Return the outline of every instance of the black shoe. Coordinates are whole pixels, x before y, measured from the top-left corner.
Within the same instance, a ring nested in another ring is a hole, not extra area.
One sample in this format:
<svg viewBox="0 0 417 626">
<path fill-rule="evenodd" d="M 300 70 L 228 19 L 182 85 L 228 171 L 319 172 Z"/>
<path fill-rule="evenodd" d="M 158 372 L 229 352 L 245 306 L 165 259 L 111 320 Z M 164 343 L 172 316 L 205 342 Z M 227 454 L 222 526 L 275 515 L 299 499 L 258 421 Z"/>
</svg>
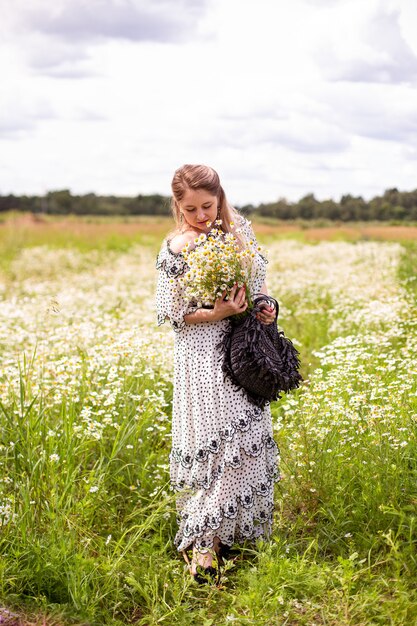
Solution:
<svg viewBox="0 0 417 626">
<path fill-rule="evenodd" d="M 231 546 L 225 545 L 227 544 L 220 543 L 219 549 L 218 551 L 218 555 L 222 560 L 225 559 L 227 560 L 229 557 L 231 549 Z"/>
<path fill-rule="evenodd" d="M 196 569 L 196 573 L 191 573 L 194 579 L 198 584 L 217 583 L 220 574 L 219 569 L 215 568 L 216 567 L 210 566 L 205 568 L 199 565 L 197 565 Z"/>
</svg>

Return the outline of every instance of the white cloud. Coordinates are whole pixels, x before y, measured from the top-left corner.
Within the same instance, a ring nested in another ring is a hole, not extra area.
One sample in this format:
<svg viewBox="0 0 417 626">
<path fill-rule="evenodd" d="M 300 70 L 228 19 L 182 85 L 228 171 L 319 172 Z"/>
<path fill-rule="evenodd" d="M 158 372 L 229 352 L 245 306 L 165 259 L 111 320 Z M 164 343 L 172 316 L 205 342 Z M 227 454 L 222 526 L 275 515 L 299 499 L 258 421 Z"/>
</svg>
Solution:
<svg viewBox="0 0 417 626">
<path fill-rule="evenodd" d="M 143 1 L 103 0 L 80 4 L 78 0 L 59 0 L 46 11 L 45 0 L 1 2 L 5 5 L 0 59 L 3 87 L 0 97 L 0 193 L 42 193 L 49 188 L 71 188 L 75 194 L 86 192 L 132 194 L 157 192 L 168 193 L 172 171 L 184 162 L 207 162 L 219 171 L 231 199 L 238 204 L 272 200 L 282 195 L 294 200 L 312 190 L 321 198 L 348 193 L 369 195 L 380 192 L 387 186 L 415 187 L 415 162 L 417 97 L 411 82 L 417 45 L 413 39 L 417 18 L 412 0 L 343 0 L 336 2 L 297 0 L 287 3 L 268 0 L 253 2 L 238 0 L 183 1 L 175 3 Z M 138 20 L 147 14 L 155 26 L 142 33 Z M 382 67 L 391 68 L 388 83 L 377 79 Z M 342 71 L 354 72 L 349 80 L 339 80 Z"/>
<path fill-rule="evenodd" d="M 89 41 L 100 38 L 124 39 L 134 41 L 180 41 L 196 22 L 204 7 L 204 0 L 199 3 L 194 0 L 181 0 L 176 3 L 176 10 L 172 10 L 172 4 L 166 0 L 153 0 L 153 2 L 144 2 L 140 0 L 90 0 L 86 3 L 84 0 L 58 1 L 53 6 L 46 0 L 41 1 L 38 6 L 28 5 L 23 23 L 28 28 L 50 35 L 55 35 L 69 41 Z"/>
<path fill-rule="evenodd" d="M 348 135 L 335 125 L 316 115 L 310 115 L 288 110 L 287 114 L 275 115 L 252 114 L 251 118 L 238 116 L 234 118 L 230 116 L 226 116 L 221 123 L 217 125 L 215 136 L 221 134 L 224 144 L 237 149 L 247 149 L 251 147 L 261 150 L 266 149 L 270 146 L 283 147 L 295 152 L 306 153 L 332 153 L 346 150 L 349 145 Z"/>
<path fill-rule="evenodd" d="M 74 45 L 70 42 L 61 40 L 54 37 L 46 37 L 39 33 L 31 33 L 28 39 L 25 48 L 24 58 L 31 70 L 35 73 L 47 75 L 54 77 L 73 78 L 84 78 L 96 74 L 96 69 L 91 66 L 91 59 L 87 46 Z"/>
<path fill-rule="evenodd" d="M 52 4 L 47 0 L 33 0 L 29 3 L 24 0 L 15 0 L 13 7 L 6 6 L 3 16 L 2 34 L 5 41 L 14 42 L 16 37 L 21 44 L 21 52 L 29 66 L 38 73 L 57 78 L 85 78 L 95 73 L 85 62 L 91 59 L 93 46 L 102 45 L 109 40 L 140 42 L 185 42 L 198 36 L 198 24 L 205 11 L 206 0 L 175 0 L 175 11 L 170 0 L 77 0 L 57 0 Z"/>
<path fill-rule="evenodd" d="M 403 34 L 400 22 L 401 12 L 399 8 L 394 9 L 370 2 L 367 6 L 354 0 L 349 4 L 345 4 L 340 14 L 341 18 L 332 30 L 329 39 L 319 46 L 316 54 L 319 62 L 327 78 L 336 81 L 346 81 L 368 83 L 391 83 L 414 82 L 417 77 L 417 57 Z"/>
<path fill-rule="evenodd" d="M 0 128 L 0 138 L 14 139 L 19 140 L 27 136 L 28 133 L 32 133 L 36 128 L 37 124 L 43 121 L 56 119 L 56 114 L 53 108 L 46 99 L 39 99 L 30 102 L 13 98 L 10 94 L 5 94 L 2 99 L 1 105 Z"/>
<path fill-rule="evenodd" d="M 324 109 L 323 114 L 344 132 L 351 136 L 355 135 L 374 140 L 388 141 L 415 145 L 417 141 L 417 92 L 413 89 L 406 85 L 392 85 L 388 90 L 385 85 L 372 83 L 365 86 L 361 84 L 337 84 L 327 86 L 323 100 Z"/>
<path fill-rule="evenodd" d="M 168 0 L 102 0 L 57 0 L 52 4 L 47 0 L 31 0 L 30 4 L 23 0 L 14 0 L 14 10 L 9 9 L 6 13 L 8 21 L 24 31 L 38 32 L 59 37 L 70 42 L 83 41 L 93 41 L 98 38 L 112 38 L 136 41 L 179 41 L 194 27 L 204 12 L 206 0 L 176 0 L 175 5 Z"/>
</svg>

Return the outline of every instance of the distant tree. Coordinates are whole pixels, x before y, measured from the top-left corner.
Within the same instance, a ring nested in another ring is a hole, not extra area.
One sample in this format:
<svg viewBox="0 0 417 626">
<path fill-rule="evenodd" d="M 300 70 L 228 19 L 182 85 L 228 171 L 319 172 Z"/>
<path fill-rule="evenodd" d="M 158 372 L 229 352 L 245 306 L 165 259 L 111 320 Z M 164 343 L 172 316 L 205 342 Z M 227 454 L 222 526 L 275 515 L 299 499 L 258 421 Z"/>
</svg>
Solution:
<svg viewBox="0 0 417 626">
<path fill-rule="evenodd" d="M 309 193 L 296 202 L 290 202 L 282 197 L 271 203 L 262 203 L 257 206 L 251 204 L 243 205 L 238 209 L 245 215 L 254 214 L 282 220 L 293 219 L 322 219 L 347 221 L 358 220 L 404 220 L 417 221 L 417 189 L 409 192 L 401 192 L 396 188 L 389 188 L 380 196 L 376 196 L 367 203 L 362 197 L 349 194 L 342 195 L 339 202 L 329 199 L 318 201 L 313 193 Z M 12 194 L 0 197 L 0 211 L 16 210 L 21 211 L 44 212 L 55 214 L 65 214 L 72 213 L 82 215 L 170 215 L 170 198 L 157 194 L 144 195 L 140 194 L 134 197 L 112 196 L 98 196 L 94 193 L 73 196 L 68 189 L 49 191 L 45 196 L 16 196 Z"/>
<path fill-rule="evenodd" d="M 293 219 L 296 215 L 297 211 L 292 204 L 288 202 L 284 197 L 280 197 L 277 202 L 273 203 L 273 215 L 278 219 L 286 220 L 289 219 Z"/>
<path fill-rule="evenodd" d="M 51 213 L 60 214 L 67 214 L 73 212 L 73 196 L 72 198 L 71 193 L 67 188 L 62 190 L 52 191 L 47 193 L 46 198 L 46 211 Z"/>
<path fill-rule="evenodd" d="M 80 215 L 89 214 L 100 214 L 99 200 L 95 193 L 90 193 L 80 196 L 74 196 L 73 203 L 73 212 Z"/>
<path fill-rule="evenodd" d="M 399 202 L 400 206 L 404 207 L 405 211 L 405 219 L 413 220 L 417 220 L 417 190 L 410 192 L 401 192 L 399 195 Z"/>
<path fill-rule="evenodd" d="M 384 193 L 382 197 L 382 199 L 388 203 L 389 205 L 394 206 L 398 204 L 399 202 L 399 198 L 400 194 L 397 188 L 393 188 L 391 189 L 387 189 Z"/>
<path fill-rule="evenodd" d="M 257 207 L 256 212 L 256 214 L 267 217 L 274 217 L 274 209 L 273 204 L 266 204 L 262 203 Z"/>
<path fill-rule="evenodd" d="M 316 204 L 314 215 L 315 218 L 322 218 L 330 220 L 334 220 L 339 219 L 340 213 L 340 206 L 336 202 L 331 199 Z"/>
<path fill-rule="evenodd" d="M 168 215 L 170 212 L 170 206 L 169 199 L 159 194 L 145 195 L 140 194 L 136 197 L 128 199 L 127 205 L 129 213 L 135 215 Z"/>
<path fill-rule="evenodd" d="M 370 221 L 371 220 L 379 220 L 381 202 L 381 198 L 379 197 L 373 197 L 369 202 L 369 212 L 368 212 Z"/>
<path fill-rule="evenodd" d="M 19 197 L 14 196 L 13 194 L 10 194 L 6 196 L 0 196 L 0 212 L 2 212 L 12 210 L 19 210 L 20 208 L 21 201 Z"/>
<path fill-rule="evenodd" d="M 299 216 L 303 219 L 310 219 L 314 217 L 316 213 L 316 210 L 318 203 L 313 193 L 309 193 L 299 200 L 298 205 L 298 212 Z"/>
<path fill-rule="evenodd" d="M 339 217 L 342 221 L 361 220 L 368 220 L 368 205 L 361 196 L 355 197 L 350 194 L 346 194 L 341 197 L 340 204 L 340 208 Z"/>
<path fill-rule="evenodd" d="M 407 218 L 407 210 L 404 206 L 400 205 L 395 205 L 397 206 L 392 207 L 392 218 L 395 220 L 403 220 Z"/>
</svg>

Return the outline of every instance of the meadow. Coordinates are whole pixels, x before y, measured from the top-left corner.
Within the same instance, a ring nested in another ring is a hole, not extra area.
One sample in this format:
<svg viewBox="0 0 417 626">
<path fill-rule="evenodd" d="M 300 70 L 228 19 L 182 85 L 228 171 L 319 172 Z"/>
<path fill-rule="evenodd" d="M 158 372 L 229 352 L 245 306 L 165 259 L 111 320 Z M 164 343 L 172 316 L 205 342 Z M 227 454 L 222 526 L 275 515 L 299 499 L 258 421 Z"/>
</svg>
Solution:
<svg viewBox="0 0 417 626">
<path fill-rule="evenodd" d="M 172 544 L 176 528 L 174 496 L 168 482 L 173 333 L 167 325 L 157 328 L 154 309 L 155 257 L 164 234 L 172 227 L 167 220 L 132 220 L 49 218 L 9 215 L 0 224 L 0 572 L 0 623 L 67 626 L 175 625 L 338 626 L 400 626 L 417 624 L 417 363 L 417 262 L 416 227 L 353 224 L 348 226 L 253 223 L 261 244 L 269 251 L 268 288 L 280 303 L 279 325 L 302 353 L 303 386 L 272 405 L 275 435 L 281 454 L 282 481 L 277 485 L 273 540 L 237 547 L 224 569 L 221 586 L 197 586 Z"/>
</svg>

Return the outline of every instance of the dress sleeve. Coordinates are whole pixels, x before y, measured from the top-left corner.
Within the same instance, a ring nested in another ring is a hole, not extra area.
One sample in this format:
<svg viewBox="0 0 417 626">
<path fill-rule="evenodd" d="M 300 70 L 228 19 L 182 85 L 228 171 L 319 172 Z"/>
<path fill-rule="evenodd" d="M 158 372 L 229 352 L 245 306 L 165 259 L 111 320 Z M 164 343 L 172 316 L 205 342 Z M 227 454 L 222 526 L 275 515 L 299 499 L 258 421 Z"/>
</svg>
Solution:
<svg viewBox="0 0 417 626">
<path fill-rule="evenodd" d="M 241 217 L 240 230 L 243 235 L 248 241 L 252 242 L 252 248 L 256 254 L 260 256 L 265 263 L 268 263 L 268 259 L 258 249 L 259 245 L 253 230 L 251 222 L 242 216 Z"/>
<path fill-rule="evenodd" d="M 156 295 L 157 322 L 159 326 L 168 319 L 171 325 L 176 332 L 183 330 L 186 325 L 184 319 L 184 315 L 195 311 L 198 307 L 184 296 L 184 289 L 178 279 L 187 271 L 188 267 L 180 254 L 173 253 L 169 248 L 165 241 L 156 260 L 156 267 L 158 271 L 158 277 Z"/>
</svg>

